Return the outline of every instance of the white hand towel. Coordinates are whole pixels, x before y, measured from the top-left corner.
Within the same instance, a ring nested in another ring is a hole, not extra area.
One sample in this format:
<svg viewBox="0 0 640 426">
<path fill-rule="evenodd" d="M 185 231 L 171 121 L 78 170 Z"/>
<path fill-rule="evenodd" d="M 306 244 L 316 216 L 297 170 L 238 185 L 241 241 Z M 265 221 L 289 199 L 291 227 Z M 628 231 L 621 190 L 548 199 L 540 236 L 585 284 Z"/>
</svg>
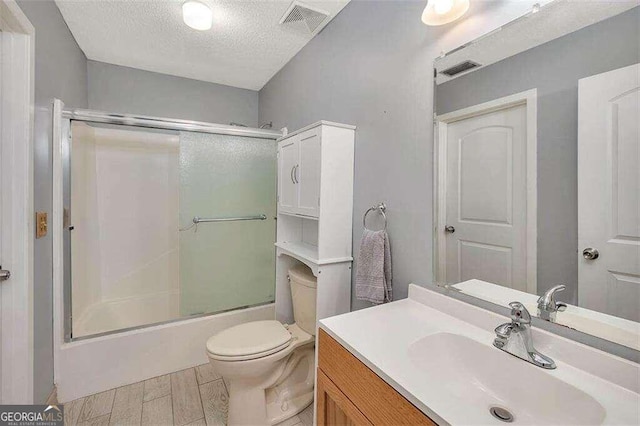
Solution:
<svg viewBox="0 0 640 426">
<path fill-rule="evenodd" d="M 392 286 L 391 257 L 389 240 L 386 231 L 372 231 L 364 229 L 357 261 L 356 284 L 356 298 L 378 304 L 392 301 Z"/>
</svg>

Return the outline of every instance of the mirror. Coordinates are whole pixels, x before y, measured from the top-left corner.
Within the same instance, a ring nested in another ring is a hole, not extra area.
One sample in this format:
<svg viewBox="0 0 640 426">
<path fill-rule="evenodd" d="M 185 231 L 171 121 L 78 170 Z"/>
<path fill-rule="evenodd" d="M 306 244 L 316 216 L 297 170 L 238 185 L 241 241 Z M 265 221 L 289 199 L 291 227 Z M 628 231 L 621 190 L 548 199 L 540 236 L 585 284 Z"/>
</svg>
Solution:
<svg viewBox="0 0 640 426">
<path fill-rule="evenodd" d="M 436 174 L 434 224 L 435 282 L 462 293 L 503 307 L 516 300 L 524 303 L 532 315 L 640 351 L 640 9 L 637 2 L 575 2 L 558 0 L 533 9 L 530 13 L 487 35 L 438 58 L 435 62 L 436 87 L 435 91 L 436 139 L 434 150 Z"/>
</svg>

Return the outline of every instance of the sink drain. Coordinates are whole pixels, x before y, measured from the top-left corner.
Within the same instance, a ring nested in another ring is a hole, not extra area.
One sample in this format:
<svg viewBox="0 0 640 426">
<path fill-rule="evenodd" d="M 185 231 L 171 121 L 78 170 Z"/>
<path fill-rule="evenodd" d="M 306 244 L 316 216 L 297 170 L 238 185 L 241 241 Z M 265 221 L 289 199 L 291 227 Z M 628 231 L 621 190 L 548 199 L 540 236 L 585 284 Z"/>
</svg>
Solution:
<svg viewBox="0 0 640 426">
<path fill-rule="evenodd" d="M 508 410 L 501 407 L 500 407 L 495 406 L 490 408 L 490 411 L 491 415 L 501 421 L 506 422 L 512 422 L 514 418 L 514 417 Z"/>
</svg>

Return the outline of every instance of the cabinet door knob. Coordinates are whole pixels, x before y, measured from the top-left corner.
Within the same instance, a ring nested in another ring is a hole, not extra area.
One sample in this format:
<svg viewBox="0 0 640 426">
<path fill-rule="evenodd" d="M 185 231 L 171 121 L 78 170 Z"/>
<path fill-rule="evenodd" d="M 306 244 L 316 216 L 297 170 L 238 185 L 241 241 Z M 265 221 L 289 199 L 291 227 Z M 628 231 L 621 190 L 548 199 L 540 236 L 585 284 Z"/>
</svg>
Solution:
<svg viewBox="0 0 640 426">
<path fill-rule="evenodd" d="M 294 183 L 295 185 L 296 182 L 293 175 L 294 173 L 295 167 L 297 166 L 293 166 L 291 169 L 290 173 L 290 177 L 292 181 L 292 183 Z"/>
<path fill-rule="evenodd" d="M 445 227 L 445 232 L 448 233 L 454 233 L 455 231 L 455 227 L 450 225 L 449 225 Z"/>
<path fill-rule="evenodd" d="M 299 183 L 298 175 L 299 165 L 295 165 L 297 166 L 294 166 L 294 175 L 295 183 Z"/>
</svg>

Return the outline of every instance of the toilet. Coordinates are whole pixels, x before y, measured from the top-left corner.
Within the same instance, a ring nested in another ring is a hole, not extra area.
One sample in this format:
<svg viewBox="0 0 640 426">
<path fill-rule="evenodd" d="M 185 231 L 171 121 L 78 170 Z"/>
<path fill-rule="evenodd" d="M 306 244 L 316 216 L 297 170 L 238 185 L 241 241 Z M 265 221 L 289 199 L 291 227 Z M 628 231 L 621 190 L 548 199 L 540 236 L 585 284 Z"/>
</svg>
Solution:
<svg viewBox="0 0 640 426">
<path fill-rule="evenodd" d="M 225 330 L 208 339 L 206 345 L 208 357 L 214 369 L 227 380 L 229 394 L 228 425 L 272 425 L 283 421 L 300 412 L 313 402 L 315 369 L 314 354 L 316 322 L 316 292 L 317 280 L 305 265 L 289 269 L 288 274 L 292 296 L 295 324 L 287 325 L 275 320 L 256 321 L 238 325 Z"/>
</svg>

